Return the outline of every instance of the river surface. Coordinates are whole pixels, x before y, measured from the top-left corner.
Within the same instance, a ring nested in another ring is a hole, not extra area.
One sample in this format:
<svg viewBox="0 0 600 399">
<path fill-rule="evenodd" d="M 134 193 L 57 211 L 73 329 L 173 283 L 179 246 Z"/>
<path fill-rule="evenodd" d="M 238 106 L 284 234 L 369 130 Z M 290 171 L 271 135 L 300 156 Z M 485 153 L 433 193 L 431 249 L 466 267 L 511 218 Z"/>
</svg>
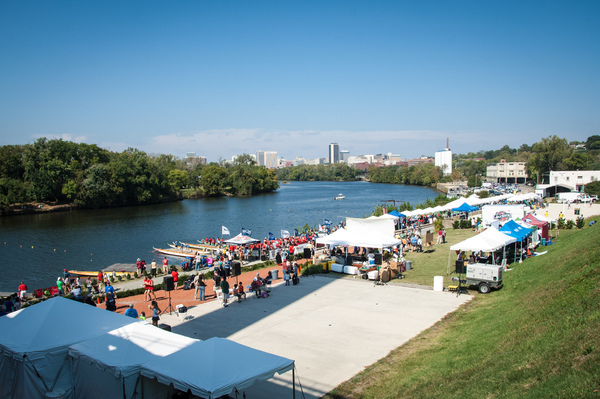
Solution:
<svg viewBox="0 0 600 399">
<path fill-rule="evenodd" d="M 363 182 L 289 182 L 273 193 L 244 198 L 195 199 L 155 205 L 95 210 L 84 210 L 0 218 L 0 266 L 2 273 L 0 280 L 0 292 L 15 292 L 21 280 L 28 284 L 29 290 L 52 286 L 64 268 L 71 270 L 99 270 L 117 263 L 134 263 L 139 256 L 149 264 L 155 256 L 153 247 L 164 247 L 175 240 L 193 242 L 206 237 L 221 237 L 221 226 L 228 227 L 232 238 L 244 228 L 250 230 L 253 238 L 264 239 L 270 231 L 278 238 L 282 229 L 292 233 L 306 224 L 313 228 L 327 218 L 336 224 L 347 217 L 368 217 L 375 208 L 386 200 L 409 201 L 413 206 L 439 194 L 434 189 L 414 186 L 377 184 Z M 346 200 L 333 200 L 340 193 L 344 193 Z"/>
</svg>

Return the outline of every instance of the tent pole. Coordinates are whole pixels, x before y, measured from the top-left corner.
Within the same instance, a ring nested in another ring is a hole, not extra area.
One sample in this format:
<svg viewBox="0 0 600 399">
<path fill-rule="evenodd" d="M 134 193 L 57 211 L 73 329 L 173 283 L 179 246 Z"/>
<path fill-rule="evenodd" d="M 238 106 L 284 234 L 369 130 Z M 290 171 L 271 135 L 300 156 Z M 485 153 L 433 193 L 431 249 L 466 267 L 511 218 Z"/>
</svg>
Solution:
<svg viewBox="0 0 600 399">
<path fill-rule="evenodd" d="M 292 383 L 293 389 L 293 399 L 295 399 L 295 366 L 292 370 L 292 375 L 293 379 Z"/>
</svg>

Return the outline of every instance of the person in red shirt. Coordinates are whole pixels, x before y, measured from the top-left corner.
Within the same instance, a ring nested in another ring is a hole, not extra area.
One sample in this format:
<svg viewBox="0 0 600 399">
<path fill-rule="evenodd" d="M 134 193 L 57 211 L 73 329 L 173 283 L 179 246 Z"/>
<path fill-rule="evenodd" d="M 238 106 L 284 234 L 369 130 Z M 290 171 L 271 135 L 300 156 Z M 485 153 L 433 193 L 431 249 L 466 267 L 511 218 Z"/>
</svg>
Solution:
<svg viewBox="0 0 600 399">
<path fill-rule="evenodd" d="M 23 299 L 25 295 L 27 290 L 27 287 L 22 281 L 18 288 L 19 293 L 19 297 L 22 299 Z"/>
<path fill-rule="evenodd" d="M 178 274 L 177 270 L 174 267 L 171 273 L 174 281 L 174 289 L 177 290 Z"/>
</svg>

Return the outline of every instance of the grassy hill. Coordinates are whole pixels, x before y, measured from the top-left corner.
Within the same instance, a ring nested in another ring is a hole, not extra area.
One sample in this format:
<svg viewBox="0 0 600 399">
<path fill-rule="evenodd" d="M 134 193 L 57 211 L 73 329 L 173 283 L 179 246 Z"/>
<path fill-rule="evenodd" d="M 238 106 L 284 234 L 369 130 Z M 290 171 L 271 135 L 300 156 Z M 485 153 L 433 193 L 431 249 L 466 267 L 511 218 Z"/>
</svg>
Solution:
<svg viewBox="0 0 600 399">
<path fill-rule="evenodd" d="M 330 393 L 327 398 L 417 398 L 432 397 L 455 398 L 600 398 L 600 223 L 590 227 L 581 230 L 561 231 L 559 239 L 554 245 L 547 247 L 548 253 L 515 265 L 513 270 L 505 273 L 505 288 L 487 295 L 478 295 L 469 303 Z"/>
</svg>

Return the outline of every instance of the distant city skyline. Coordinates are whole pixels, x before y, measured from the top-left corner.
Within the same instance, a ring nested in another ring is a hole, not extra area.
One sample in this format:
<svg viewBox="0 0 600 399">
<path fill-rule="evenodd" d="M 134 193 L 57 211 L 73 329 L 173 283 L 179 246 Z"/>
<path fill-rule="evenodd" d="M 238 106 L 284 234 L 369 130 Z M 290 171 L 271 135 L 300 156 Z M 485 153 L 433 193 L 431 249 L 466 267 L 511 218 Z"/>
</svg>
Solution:
<svg viewBox="0 0 600 399">
<path fill-rule="evenodd" d="M 454 154 L 530 145 L 554 134 L 569 141 L 581 141 L 600 132 L 600 30 L 597 25 L 600 1 L 544 2 L 525 0 L 517 2 L 412 2 L 403 0 L 372 2 L 319 1 L 289 2 L 202 1 L 181 3 L 121 1 L 87 2 L 6 0 L 0 3 L 0 145 L 33 143 L 39 136 L 95 144 L 118 153 L 130 147 L 152 154 L 170 154 L 182 158 L 192 150 L 212 163 L 244 153 L 253 154 L 260 150 L 275 151 L 283 158 L 328 158 L 327 145 L 337 143 L 352 156 L 393 152 L 408 160 L 431 155 L 444 148 L 447 136 Z"/>
</svg>

